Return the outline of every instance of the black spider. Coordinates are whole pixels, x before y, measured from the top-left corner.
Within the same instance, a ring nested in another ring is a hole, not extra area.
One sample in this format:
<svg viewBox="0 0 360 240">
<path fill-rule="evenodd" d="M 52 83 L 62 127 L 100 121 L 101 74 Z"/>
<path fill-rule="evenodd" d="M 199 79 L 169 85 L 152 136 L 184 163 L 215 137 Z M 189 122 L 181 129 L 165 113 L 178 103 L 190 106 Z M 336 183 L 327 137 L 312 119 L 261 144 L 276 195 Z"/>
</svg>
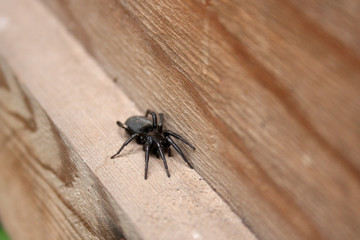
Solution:
<svg viewBox="0 0 360 240">
<path fill-rule="evenodd" d="M 136 139 L 137 143 L 143 145 L 143 149 L 145 152 L 145 179 L 147 179 L 147 175 L 149 158 L 149 153 L 150 151 L 161 157 L 168 177 L 170 177 L 170 175 L 164 154 L 164 150 L 168 152 L 168 156 L 171 156 L 171 151 L 170 146 L 172 146 L 182 157 L 184 161 L 188 164 L 190 168 L 193 168 L 185 156 L 182 151 L 170 136 L 174 137 L 180 140 L 187 145 L 195 150 L 195 147 L 193 146 L 179 135 L 171 131 L 162 129 L 162 125 L 164 121 L 164 117 L 162 113 L 159 113 L 159 123 L 157 123 L 157 117 L 155 112 L 147 110 L 145 117 L 141 116 L 132 116 L 126 120 L 125 124 L 123 124 L 119 121 L 116 122 L 118 126 L 123 128 L 132 136 L 127 140 L 126 140 L 117 153 L 112 156 L 111 159 L 115 158 L 122 151 L 124 147 L 134 139 Z M 152 117 L 152 122 L 147 117 L 150 113 Z"/>
</svg>

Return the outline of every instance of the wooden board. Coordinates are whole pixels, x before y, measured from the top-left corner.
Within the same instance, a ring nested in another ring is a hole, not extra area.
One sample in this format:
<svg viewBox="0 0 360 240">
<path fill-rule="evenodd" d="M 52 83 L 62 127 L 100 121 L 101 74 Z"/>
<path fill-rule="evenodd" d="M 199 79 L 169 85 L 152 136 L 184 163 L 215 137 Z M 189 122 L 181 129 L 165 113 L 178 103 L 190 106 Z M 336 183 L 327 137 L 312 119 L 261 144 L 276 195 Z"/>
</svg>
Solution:
<svg viewBox="0 0 360 240">
<path fill-rule="evenodd" d="M 0 0 L 0 51 L 1 59 L 0 90 L 0 142 L 0 218 L 13 239 L 121 239 L 124 235 L 128 239 L 256 239 L 242 221 L 200 176 L 186 165 L 178 155 L 169 159 L 171 178 L 167 178 L 161 161 L 151 158 L 148 180 L 144 181 L 144 153 L 139 145 L 132 144 L 123 153 L 121 158 L 110 160 L 111 156 L 128 136 L 116 126 L 115 121 L 124 119 L 140 112 L 122 91 L 118 89 L 93 60 L 56 19 L 39 1 L 15 0 Z"/>
<path fill-rule="evenodd" d="M 18 80 L 4 59 L 1 59 L 0 70 L 2 87 L 0 97 L 1 101 L 0 130 L 1 151 L 0 186 L 0 215 L 2 220 L 11 234 L 12 239 L 123 239 L 123 235 L 119 215 L 119 209 L 97 178 L 77 154 L 69 147 L 69 143 L 31 94 L 22 88 Z"/>
<path fill-rule="evenodd" d="M 192 159 L 196 169 L 231 206 L 260 239 L 354 239 L 360 235 L 360 158 L 360 62 L 359 1 L 350 0 L 345 3 L 277 0 L 263 1 L 138 1 L 114 0 L 91 1 L 85 0 L 73 1 L 43 0 L 97 61 L 104 70 L 142 111 L 149 108 L 165 112 L 168 118 L 168 126 L 181 132 L 186 132 L 198 148 Z"/>
</svg>

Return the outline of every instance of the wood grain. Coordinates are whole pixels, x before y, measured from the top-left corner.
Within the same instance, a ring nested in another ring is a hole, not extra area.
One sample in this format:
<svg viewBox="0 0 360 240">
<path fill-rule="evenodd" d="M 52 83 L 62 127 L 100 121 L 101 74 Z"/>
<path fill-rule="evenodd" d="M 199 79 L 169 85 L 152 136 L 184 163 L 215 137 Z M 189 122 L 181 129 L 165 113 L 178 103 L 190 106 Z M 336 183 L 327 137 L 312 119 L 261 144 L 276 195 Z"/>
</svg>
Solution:
<svg viewBox="0 0 360 240">
<path fill-rule="evenodd" d="M 119 87 L 143 110 L 150 108 L 165 112 L 168 118 L 167 125 L 181 132 L 189 133 L 191 140 L 197 143 L 198 150 L 192 160 L 196 169 L 220 194 L 260 239 L 354 239 L 359 236 L 360 210 L 360 147 L 360 81 L 359 27 L 358 1 L 349 0 L 344 4 L 327 1 L 322 2 L 277 0 L 265 1 L 132 1 L 120 0 L 84 1 L 52 0 L 44 1 L 98 62 L 101 67 L 116 81 Z"/>
<path fill-rule="evenodd" d="M 33 97 L 23 89 L 5 60 L 1 59 L 0 70 L 2 88 L 0 96 L 1 101 L 0 128 L 1 156 L 0 179 L 0 216 L 11 234 L 12 239 L 124 239 L 118 213 L 118 208 L 97 178 L 88 168 L 77 154 L 68 147 L 69 144 Z"/>
<path fill-rule="evenodd" d="M 110 160 L 111 156 L 128 136 L 115 125 L 116 120 L 123 120 L 140 112 L 128 98 L 105 74 L 94 61 L 45 7 L 39 1 L 17 0 L 0 0 L 0 53 L 9 65 L 2 72 L 0 94 L 0 115 L 1 123 L 0 138 L 5 147 L 0 150 L 1 167 L 0 174 L 0 216 L 13 239 L 120 239 L 123 234 L 129 239 L 256 239 L 242 221 L 202 178 L 177 155 L 169 159 L 171 178 L 167 178 L 161 162 L 151 158 L 148 180 L 144 181 L 144 153 L 139 145 L 131 144 L 118 160 Z"/>
</svg>

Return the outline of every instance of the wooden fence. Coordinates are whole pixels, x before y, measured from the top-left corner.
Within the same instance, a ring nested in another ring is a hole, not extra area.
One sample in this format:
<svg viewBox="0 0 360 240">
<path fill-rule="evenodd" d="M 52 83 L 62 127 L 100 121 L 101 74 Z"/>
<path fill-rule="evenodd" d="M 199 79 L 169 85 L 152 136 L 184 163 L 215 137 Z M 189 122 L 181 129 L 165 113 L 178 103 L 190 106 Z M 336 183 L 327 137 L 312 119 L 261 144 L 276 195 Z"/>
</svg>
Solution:
<svg viewBox="0 0 360 240">
<path fill-rule="evenodd" d="M 0 85 L 0 219 L 13 239 L 306 239 L 356 239 L 360 234 L 360 32 L 360 1 L 350 0 L 342 3 L 328 0 L 315 2 L 286 0 L 252 1 L 213 1 L 39 0 L 0 0 L 0 54 L 1 58 Z M 183 135 L 196 146 L 196 151 L 183 148 L 194 168 L 190 169 L 177 153 L 167 160 L 172 178 L 167 178 L 161 161 L 151 156 L 148 180 L 144 180 L 144 153 L 141 146 L 131 143 L 117 159 L 110 159 L 127 137 L 126 133 L 115 124 L 116 120 L 124 121 L 130 116 L 145 113 L 146 108 L 165 113 L 165 126 Z"/>
</svg>

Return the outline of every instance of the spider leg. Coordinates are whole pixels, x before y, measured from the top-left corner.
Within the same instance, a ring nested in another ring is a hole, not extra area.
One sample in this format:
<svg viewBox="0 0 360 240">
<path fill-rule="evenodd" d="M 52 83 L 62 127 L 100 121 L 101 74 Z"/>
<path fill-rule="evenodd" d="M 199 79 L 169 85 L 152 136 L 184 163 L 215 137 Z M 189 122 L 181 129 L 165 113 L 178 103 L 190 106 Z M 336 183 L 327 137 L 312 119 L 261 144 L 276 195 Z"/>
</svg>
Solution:
<svg viewBox="0 0 360 240">
<path fill-rule="evenodd" d="M 159 113 L 159 119 L 158 128 L 158 132 L 161 133 L 162 132 L 162 128 L 164 121 L 164 114 L 163 113 Z"/>
<path fill-rule="evenodd" d="M 148 109 L 146 112 L 145 117 L 149 116 L 147 115 L 153 112 L 152 110 Z"/>
<path fill-rule="evenodd" d="M 147 110 L 146 114 L 145 115 L 146 118 L 148 115 L 149 114 L 151 114 L 153 122 L 153 129 L 156 129 L 157 127 L 157 120 L 156 113 L 150 110 Z"/>
<path fill-rule="evenodd" d="M 151 143 L 149 142 L 150 141 L 146 142 L 144 146 L 145 150 L 145 173 L 144 177 L 146 181 L 147 178 L 148 167 L 149 159 L 149 151 Z"/>
<path fill-rule="evenodd" d="M 163 161 L 164 166 L 167 173 L 167 176 L 170 177 L 170 175 L 167 164 L 163 151 L 160 144 L 157 140 L 154 140 L 154 142 L 156 145 L 159 151 L 159 153 Z"/>
<path fill-rule="evenodd" d="M 184 143 L 190 147 L 195 150 L 195 147 L 192 145 L 186 140 L 179 135 L 171 131 L 167 130 L 166 131 L 165 129 L 164 134 L 165 137 L 170 135 L 171 136 L 172 136 L 180 140 Z"/>
<path fill-rule="evenodd" d="M 116 122 L 118 126 L 125 129 L 126 130 L 127 130 L 127 126 L 122 123 L 119 121 Z"/>
<path fill-rule="evenodd" d="M 168 152 L 168 157 L 171 157 L 172 155 L 172 153 L 170 148 L 169 146 L 167 150 Z"/>
<path fill-rule="evenodd" d="M 115 156 L 117 156 L 122 151 L 125 146 L 138 136 L 140 135 L 138 133 L 134 133 L 136 134 L 131 135 L 131 137 L 124 142 L 124 143 L 118 151 L 117 153 L 112 156 L 111 155 L 111 159 L 115 158 Z"/>
<path fill-rule="evenodd" d="M 166 138 L 168 141 L 174 148 L 182 157 L 184 161 L 188 164 L 191 169 L 193 169 L 192 165 L 189 162 L 186 157 L 183 153 L 181 149 L 178 146 L 170 137 L 171 136 L 167 136 Z"/>
</svg>

